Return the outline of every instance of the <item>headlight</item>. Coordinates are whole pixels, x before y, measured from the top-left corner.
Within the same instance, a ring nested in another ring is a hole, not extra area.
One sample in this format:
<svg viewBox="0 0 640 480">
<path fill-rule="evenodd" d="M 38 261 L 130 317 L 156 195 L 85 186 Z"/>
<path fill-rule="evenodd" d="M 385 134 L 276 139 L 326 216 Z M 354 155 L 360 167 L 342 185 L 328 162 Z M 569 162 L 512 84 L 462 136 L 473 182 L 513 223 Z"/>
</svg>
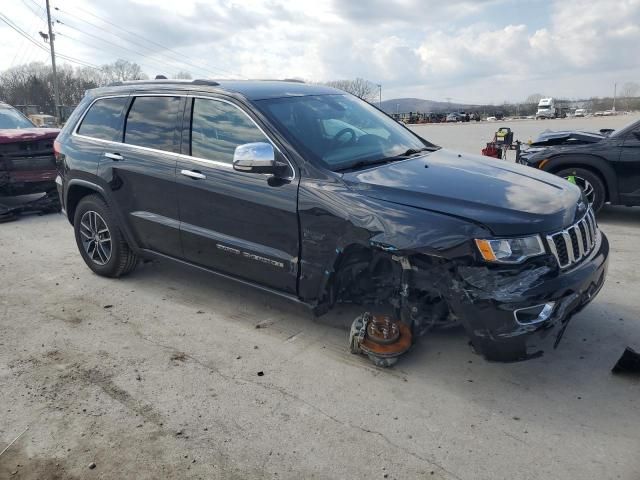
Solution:
<svg viewBox="0 0 640 480">
<path fill-rule="evenodd" d="M 527 237 L 519 238 L 489 239 L 476 239 L 475 242 L 484 260 L 497 263 L 519 263 L 528 258 L 543 254 L 546 252 L 540 236 L 536 235 Z"/>
</svg>

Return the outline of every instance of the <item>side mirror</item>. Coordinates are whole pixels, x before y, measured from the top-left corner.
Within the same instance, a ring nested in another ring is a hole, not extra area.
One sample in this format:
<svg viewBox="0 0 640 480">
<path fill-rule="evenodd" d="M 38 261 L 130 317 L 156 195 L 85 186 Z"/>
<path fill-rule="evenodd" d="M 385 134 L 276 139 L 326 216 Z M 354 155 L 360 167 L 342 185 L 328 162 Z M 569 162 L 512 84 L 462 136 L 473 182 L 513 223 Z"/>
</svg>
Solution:
<svg viewBox="0 0 640 480">
<path fill-rule="evenodd" d="M 274 174 L 278 168 L 276 160 L 275 150 L 270 143 L 262 142 L 254 142 L 240 145 L 236 147 L 233 158 L 233 166 L 234 170 L 242 172 Z"/>
</svg>

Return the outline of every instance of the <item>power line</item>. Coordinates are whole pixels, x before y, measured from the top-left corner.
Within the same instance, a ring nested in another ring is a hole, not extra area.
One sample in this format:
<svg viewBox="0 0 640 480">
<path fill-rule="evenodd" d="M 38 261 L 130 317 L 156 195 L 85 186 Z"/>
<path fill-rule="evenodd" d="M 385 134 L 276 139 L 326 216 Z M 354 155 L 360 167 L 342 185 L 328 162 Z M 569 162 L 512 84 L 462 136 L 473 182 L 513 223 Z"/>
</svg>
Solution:
<svg viewBox="0 0 640 480">
<path fill-rule="evenodd" d="M 167 66 L 160 61 L 154 60 L 146 56 L 146 54 L 123 46 L 105 39 L 101 37 L 68 24 L 57 20 L 58 23 L 66 27 L 74 30 L 84 35 L 91 37 L 120 49 L 133 53 L 147 59 L 160 66 L 160 70 L 162 70 Z M 93 46 L 75 37 L 73 37 L 67 34 L 63 34 L 68 38 L 93 48 Z"/>
<path fill-rule="evenodd" d="M 173 59 L 179 61 L 182 65 L 187 65 L 202 71 L 207 71 L 216 75 L 222 73 L 236 76 L 236 74 L 219 68 L 207 68 L 185 61 L 184 58 L 189 58 L 189 57 L 155 41 L 128 30 L 112 22 L 79 7 L 75 7 L 79 10 L 132 36 L 134 36 L 163 49 L 165 52 L 169 52 L 178 57 Z M 56 10 L 86 23 L 96 28 L 102 29 L 102 27 L 93 23 L 74 14 L 55 7 Z M 131 40 L 124 40 L 130 43 L 134 44 L 152 51 L 155 54 L 159 54 L 154 49 Z M 168 59 L 168 53 L 163 53 Z"/>
<path fill-rule="evenodd" d="M 19 55 L 20 61 L 21 64 L 29 50 L 29 45 L 23 39 L 19 46 L 16 50 L 13 58 L 12 59 L 11 65 L 14 66 Z M 30 32 L 33 29 L 39 19 L 46 23 L 46 20 L 42 16 L 42 11 L 39 16 L 24 0 L 21 0 L 24 6 L 29 9 L 30 12 L 34 14 L 35 17 L 29 27 Z"/>
<path fill-rule="evenodd" d="M 48 49 L 42 45 L 36 40 L 18 26 L 9 20 L 4 14 L 0 13 L 0 21 L 2 21 L 38 48 L 48 53 Z M 97 66 L 76 58 L 59 53 L 56 53 L 56 57 L 59 57 L 70 62 L 75 63 L 92 68 L 99 69 L 101 68 Z"/>
</svg>

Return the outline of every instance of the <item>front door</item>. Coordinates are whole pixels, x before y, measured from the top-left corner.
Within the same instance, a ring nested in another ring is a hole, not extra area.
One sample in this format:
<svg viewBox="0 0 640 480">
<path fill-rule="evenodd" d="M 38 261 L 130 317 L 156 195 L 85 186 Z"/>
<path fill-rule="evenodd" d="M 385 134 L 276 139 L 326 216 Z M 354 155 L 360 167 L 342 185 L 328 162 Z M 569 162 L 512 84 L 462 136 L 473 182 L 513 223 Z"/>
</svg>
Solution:
<svg viewBox="0 0 640 480">
<path fill-rule="evenodd" d="M 235 171 L 232 167 L 233 154 L 238 145 L 254 142 L 271 142 L 250 116 L 239 106 L 226 100 L 210 97 L 195 97 L 188 100 L 185 118 L 189 127 L 184 130 L 182 142 L 182 155 L 178 161 L 177 176 L 183 255 L 188 261 L 290 293 L 296 293 L 298 258 L 297 179 L 292 167 L 288 179 L 276 179 L 268 175 Z"/>
</svg>

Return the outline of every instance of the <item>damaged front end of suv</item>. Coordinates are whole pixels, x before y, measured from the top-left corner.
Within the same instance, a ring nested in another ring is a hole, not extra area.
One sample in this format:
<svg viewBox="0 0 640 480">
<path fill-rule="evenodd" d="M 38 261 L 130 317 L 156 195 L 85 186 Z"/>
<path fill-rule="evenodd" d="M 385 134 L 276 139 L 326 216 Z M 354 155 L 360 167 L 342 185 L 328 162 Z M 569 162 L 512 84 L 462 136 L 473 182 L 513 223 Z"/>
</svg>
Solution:
<svg viewBox="0 0 640 480">
<path fill-rule="evenodd" d="M 320 299 L 317 310 L 320 314 L 337 302 L 359 303 L 376 312 L 382 312 L 408 326 L 413 337 L 427 334 L 431 329 L 463 325 L 475 350 L 491 361 L 516 361 L 535 358 L 557 345 L 571 317 L 592 300 L 604 283 L 609 245 L 577 187 L 548 174 L 540 181 L 517 165 L 495 167 L 481 159 L 440 150 L 397 163 L 343 175 L 342 182 L 301 182 L 299 208 L 302 233 L 301 295 Z M 393 335 L 393 322 L 380 323 L 382 316 L 364 316 L 355 321 L 350 343 L 364 343 L 364 352 L 377 364 L 384 366 L 406 350 L 400 343 L 397 351 L 387 345 Z M 481 171 L 488 175 L 475 182 L 466 182 Z M 535 190 L 538 199 L 529 198 Z"/>
</svg>

